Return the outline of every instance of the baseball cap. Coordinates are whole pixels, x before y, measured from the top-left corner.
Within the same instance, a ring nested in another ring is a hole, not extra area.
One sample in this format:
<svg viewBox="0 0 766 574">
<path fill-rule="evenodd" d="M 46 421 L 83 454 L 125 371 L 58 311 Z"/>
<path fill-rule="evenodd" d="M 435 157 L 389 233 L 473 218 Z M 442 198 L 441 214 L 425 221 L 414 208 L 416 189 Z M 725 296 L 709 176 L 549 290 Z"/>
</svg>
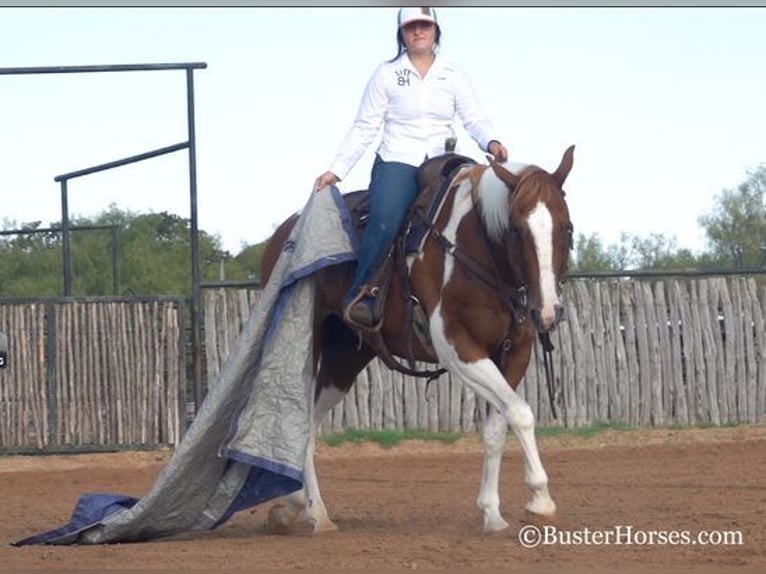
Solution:
<svg viewBox="0 0 766 574">
<path fill-rule="evenodd" d="M 415 21 L 423 21 L 430 22 L 437 24 L 436 14 L 434 9 L 429 7 L 404 7 L 399 9 L 398 18 L 398 26 L 401 27 Z"/>
</svg>

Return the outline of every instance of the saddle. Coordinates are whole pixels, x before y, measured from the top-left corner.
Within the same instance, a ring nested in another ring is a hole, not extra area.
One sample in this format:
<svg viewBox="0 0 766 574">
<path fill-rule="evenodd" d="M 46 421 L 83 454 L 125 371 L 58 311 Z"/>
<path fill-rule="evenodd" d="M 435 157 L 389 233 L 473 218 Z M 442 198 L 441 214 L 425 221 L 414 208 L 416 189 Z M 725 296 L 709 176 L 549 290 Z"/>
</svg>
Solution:
<svg viewBox="0 0 766 574">
<path fill-rule="evenodd" d="M 414 371 L 414 355 L 411 349 L 411 332 L 415 333 L 421 344 L 436 361 L 436 356 L 432 345 L 426 314 L 420 302 L 412 292 L 406 261 L 407 256 L 418 251 L 437 215 L 442 202 L 456 173 L 463 166 L 477 163 L 471 158 L 451 152 L 426 160 L 419 168 L 417 174 L 419 193 L 408 211 L 400 231 L 369 285 L 369 292 L 374 295 L 373 317 L 376 325 L 371 329 L 351 324 L 389 367 L 409 375 L 435 378 L 445 371 Z M 394 273 L 399 276 L 404 300 L 405 317 L 402 334 L 409 352 L 408 360 L 409 368 L 402 366 L 390 353 L 380 333 L 384 318 L 384 310 L 390 283 Z M 344 195 L 354 231 L 361 237 L 369 215 L 369 196 L 367 190 L 359 190 Z"/>
</svg>

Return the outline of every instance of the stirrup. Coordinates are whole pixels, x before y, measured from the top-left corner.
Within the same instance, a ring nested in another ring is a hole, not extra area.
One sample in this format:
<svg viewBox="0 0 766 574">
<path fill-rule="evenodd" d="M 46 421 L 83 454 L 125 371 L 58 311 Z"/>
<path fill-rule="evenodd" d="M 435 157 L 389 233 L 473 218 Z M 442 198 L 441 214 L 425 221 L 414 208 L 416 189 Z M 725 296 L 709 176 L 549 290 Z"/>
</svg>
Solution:
<svg viewBox="0 0 766 574">
<path fill-rule="evenodd" d="M 375 299 L 378 289 L 374 287 L 371 290 L 367 285 L 363 285 L 359 290 L 357 294 L 343 309 L 343 318 L 345 322 L 354 328 L 366 332 L 376 332 L 380 330 L 383 321 L 381 317 L 376 323 L 374 320 L 374 305 L 371 300 L 369 306 L 364 299 Z M 355 310 L 359 311 L 363 309 L 370 315 L 363 318 L 358 315 L 355 318 Z"/>
</svg>

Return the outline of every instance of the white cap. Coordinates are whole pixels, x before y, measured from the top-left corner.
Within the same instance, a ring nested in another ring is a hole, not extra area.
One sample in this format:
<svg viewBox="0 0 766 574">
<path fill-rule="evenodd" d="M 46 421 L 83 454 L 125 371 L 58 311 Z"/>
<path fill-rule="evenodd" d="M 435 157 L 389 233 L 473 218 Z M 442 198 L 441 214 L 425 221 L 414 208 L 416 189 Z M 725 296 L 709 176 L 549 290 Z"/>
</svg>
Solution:
<svg viewBox="0 0 766 574">
<path fill-rule="evenodd" d="M 421 21 L 430 22 L 437 24 L 436 14 L 434 9 L 429 7 L 404 7 L 399 9 L 398 18 L 398 26 L 401 27 L 415 21 Z"/>
</svg>

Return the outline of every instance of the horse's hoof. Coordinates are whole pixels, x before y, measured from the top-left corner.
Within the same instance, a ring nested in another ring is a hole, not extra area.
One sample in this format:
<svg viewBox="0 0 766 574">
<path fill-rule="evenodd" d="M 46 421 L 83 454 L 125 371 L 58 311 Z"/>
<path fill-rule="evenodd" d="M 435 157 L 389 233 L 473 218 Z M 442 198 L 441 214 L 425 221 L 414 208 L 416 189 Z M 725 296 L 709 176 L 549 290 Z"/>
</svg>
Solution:
<svg viewBox="0 0 766 574">
<path fill-rule="evenodd" d="M 293 531 L 295 523 L 295 513 L 290 512 L 283 504 L 276 504 L 269 510 L 266 528 L 268 532 L 276 534 L 287 534 Z"/>
<path fill-rule="evenodd" d="M 556 513 L 549 514 L 545 515 L 533 512 L 527 509 L 521 521 L 522 525 L 532 525 L 540 527 L 547 526 L 558 526 L 559 524 L 558 518 Z"/>
<path fill-rule="evenodd" d="M 484 534 L 489 535 L 496 533 L 501 532 L 509 528 L 511 526 L 502 517 L 498 517 L 491 520 L 486 520 L 484 524 L 483 531 Z"/>
<path fill-rule="evenodd" d="M 339 530 L 338 529 L 337 525 L 329 519 L 325 518 L 326 519 L 312 521 L 313 527 L 313 533 L 316 534 L 331 532 Z"/>
</svg>

